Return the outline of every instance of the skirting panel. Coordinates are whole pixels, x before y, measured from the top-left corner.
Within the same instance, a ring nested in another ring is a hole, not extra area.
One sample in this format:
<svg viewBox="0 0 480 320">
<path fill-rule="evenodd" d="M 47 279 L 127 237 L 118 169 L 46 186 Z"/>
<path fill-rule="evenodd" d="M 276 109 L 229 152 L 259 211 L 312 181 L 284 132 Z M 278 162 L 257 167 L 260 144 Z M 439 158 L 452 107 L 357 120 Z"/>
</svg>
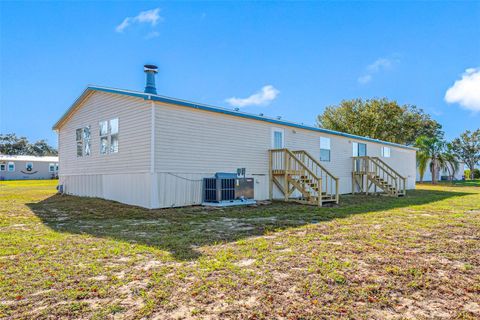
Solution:
<svg viewBox="0 0 480 320">
<path fill-rule="evenodd" d="M 202 203 L 203 183 L 203 178 L 214 176 L 214 173 L 178 173 L 162 172 L 158 173 L 157 172 L 159 208 L 178 207 L 193 205 L 198 205 Z M 247 177 L 253 177 L 255 182 L 254 187 L 255 188 L 254 193 L 255 200 L 264 200 L 268 198 L 268 176 L 258 174 Z"/>
<path fill-rule="evenodd" d="M 64 193 L 77 196 L 96 197 L 112 200 L 131 205 L 135 205 L 148 208 L 150 207 L 150 198 L 151 194 L 150 185 L 150 174 L 146 173 L 137 173 L 133 174 L 114 174 L 92 175 L 78 175 L 60 176 L 59 184 L 63 185 Z"/>
</svg>

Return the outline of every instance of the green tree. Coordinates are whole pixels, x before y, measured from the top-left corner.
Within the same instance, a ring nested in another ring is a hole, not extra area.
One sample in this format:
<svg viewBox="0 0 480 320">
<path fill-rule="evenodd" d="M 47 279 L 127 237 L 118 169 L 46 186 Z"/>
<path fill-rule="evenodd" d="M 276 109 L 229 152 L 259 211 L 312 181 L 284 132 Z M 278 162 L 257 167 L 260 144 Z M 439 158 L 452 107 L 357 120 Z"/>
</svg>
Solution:
<svg viewBox="0 0 480 320">
<path fill-rule="evenodd" d="M 415 145 L 418 149 L 417 154 L 417 164 L 419 168 L 421 181 L 423 181 L 423 176 L 428 166 L 432 176 L 432 183 L 435 184 L 437 183 L 437 178 L 438 172 L 443 169 L 449 170 L 449 156 L 446 150 L 446 142 L 442 138 L 438 137 L 433 137 L 421 136 L 416 139 Z"/>
<path fill-rule="evenodd" d="M 0 135 L 0 154 L 11 155 L 25 155 L 28 144 L 28 139 L 25 137 L 17 137 L 16 134 L 7 134 L 3 135 Z"/>
<path fill-rule="evenodd" d="M 472 132 L 468 130 L 463 133 L 457 138 L 452 141 L 451 145 L 452 149 L 460 160 L 464 162 L 470 170 L 470 178 L 473 179 L 473 175 L 475 167 L 480 161 L 480 129 L 475 130 L 477 131 Z"/>
<path fill-rule="evenodd" d="M 438 137 L 442 136 L 441 125 L 422 110 L 412 105 L 400 105 L 395 101 L 390 101 L 385 98 L 377 99 L 364 100 L 360 99 L 344 100 L 338 105 L 329 106 L 317 118 L 317 126 L 324 128 L 359 135 L 391 142 L 410 145 L 414 144 L 416 138 L 423 135 Z"/>
<path fill-rule="evenodd" d="M 52 156 L 58 154 L 57 150 L 51 146 L 44 140 L 40 140 L 32 144 L 28 140 L 26 137 L 18 137 L 14 133 L 10 134 L 0 134 L 0 154 L 11 155 L 23 155 L 46 156 Z"/>
<path fill-rule="evenodd" d="M 444 152 L 445 166 L 446 169 L 449 173 L 449 179 L 452 180 L 457 172 L 460 168 L 460 163 L 459 159 L 453 151 L 451 143 L 447 144 L 447 149 L 445 153 Z"/>
<path fill-rule="evenodd" d="M 44 139 L 38 141 L 33 144 L 28 144 L 27 148 L 27 152 L 29 155 L 40 156 L 56 156 L 58 153 L 56 149 L 49 145 Z"/>
</svg>

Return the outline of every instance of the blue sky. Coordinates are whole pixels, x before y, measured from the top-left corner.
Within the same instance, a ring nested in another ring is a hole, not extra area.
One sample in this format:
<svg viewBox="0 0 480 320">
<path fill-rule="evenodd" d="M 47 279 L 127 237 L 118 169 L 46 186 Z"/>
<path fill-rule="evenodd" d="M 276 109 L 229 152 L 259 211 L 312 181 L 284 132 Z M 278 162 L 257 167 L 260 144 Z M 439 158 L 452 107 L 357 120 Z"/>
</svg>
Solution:
<svg viewBox="0 0 480 320">
<path fill-rule="evenodd" d="M 95 84 L 142 91 L 144 84 L 143 63 L 158 64 L 157 89 L 159 94 L 231 108 L 238 106 L 248 112 L 260 113 L 314 125 L 316 116 L 328 105 L 340 103 L 341 99 L 383 97 L 420 106 L 443 125 L 447 138 L 453 138 L 464 130 L 480 128 L 480 2 L 261 2 L 71 2 L 0 2 L 0 133 L 14 132 L 34 140 L 44 138 L 56 145 L 56 134 L 51 130 L 52 126 L 88 84 Z"/>
</svg>

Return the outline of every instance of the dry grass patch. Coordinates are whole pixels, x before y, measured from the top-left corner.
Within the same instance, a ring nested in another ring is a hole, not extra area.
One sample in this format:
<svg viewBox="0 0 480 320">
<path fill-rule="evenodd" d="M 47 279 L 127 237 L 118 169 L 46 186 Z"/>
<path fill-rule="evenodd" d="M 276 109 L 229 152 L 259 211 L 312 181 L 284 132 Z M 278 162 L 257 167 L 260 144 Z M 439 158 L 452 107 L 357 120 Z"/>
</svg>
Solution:
<svg viewBox="0 0 480 320">
<path fill-rule="evenodd" d="M 435 187 L 423 185 L 404 198 L 343 196 L 339 207 L 319 208 L 280 203 L 265 206 L 208 210 L 197 208 L 147 210 L 102 200 L 55 195 L 54 181 L 33 181 L 29 182 L 0 182 L 0 318 L 28 318 L 213 319 L 312 319 L 325 318 L 366 319 L 444 318 L 475 319 L 480 317 L 480 188 L 473 186 L 440 185 Z"/>
</svg>

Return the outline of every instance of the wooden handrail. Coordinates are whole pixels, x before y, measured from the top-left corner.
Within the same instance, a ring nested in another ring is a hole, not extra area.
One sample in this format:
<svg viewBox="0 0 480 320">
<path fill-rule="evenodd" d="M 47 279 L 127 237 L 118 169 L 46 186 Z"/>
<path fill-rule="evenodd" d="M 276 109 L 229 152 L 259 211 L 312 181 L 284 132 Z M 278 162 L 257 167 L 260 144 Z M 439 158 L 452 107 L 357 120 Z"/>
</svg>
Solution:
<svg viewBox="0 0 480 320">
<path fill-rule="evenodd" d="M 339 178 L 335 176 L 328 170 L 314 157 L 306 150 L 296 150 L 291 152 L 298 156 L 310 168 L 322 179 L 325 188 L 321 191 L 327 195 L 335 198 L 337 204 L 339 200 Z"/>
<path fill-rule="evenodd" d="M 391 167 L 385 162 L 378 157 L 370 157 L 373 159 L 378 161 L 388 168 L 389 169 L 394 173 L 403 179 L 406 179 L 406 177 L 405 177 L 400 174 L 395 170 Z"/>
<path fill-rule="evenodd" d="M 295 160 L 295 161 L 299 163 L 301 167 L 305 170 L 312 176 L 316 179 L 319 180 L 321 180 L 321 178 L 317 177 L 315 173 L 314 173 L 299 159 L 289 150 L 287 149 L 281 149 L 283 150 Z M 288 170 L 287 168 L 284 169 Z"/>
<path fill-rule="evenodd" d="M 339 178 L 330 173 L 327 169 L 320 164 L 312 155 L 305 150 L 297 150 L 292 152 L 301 152 L 305 154 L 319 167 L 328 175 L 332 178 L 338 181 Z"/>
<path fill-rule="evenodd" d="M 356 192 L 354 184 L 356 182 L 364 193 L 368 194 L 371 185 L 368 184 L 368 180 L 370 180 L 386 192 L 391 195 L 397 196 L 401 194 L 406 195 L 406 184 L 407 178 L 401 175 L 390 166 L 378 157 L 362 156 L 352 157 L 352 165 L 353 169 L 352 174 L 352 193 Z M 366 175 L 367 179 L 366 186 L 364 183 L 363 176 Z M 356 179 L 356 175 L 361 175 L 361 180 Z M 380 185 L 379 182 L 383 182 Z"/>
<path fill-rule="evenodd" d="M 373 161 L 378 168 L 382 169 L 383 172 L 393 179 L 397 179 L 399 177 L 404 178 L 398 175 L 395 175 L 389 172 L 383 168 L 378 164 L 374 162 Z"/>
<path fill-rule="evenodd" d="M 296 161 L 307 173 L 311 175 L 314 179 L 321 180 L 321 178 L 320 178 L 314 173 L 297 157 L 288 149 L 284 148 L 280 148 L 282 149 L 270 149 L 269 151 L 270 153 L 277 152 L 283 152 L 288 155 Z M 285 163 L 284 166 L 285 166 L 284 170 L 288 170 L 291 168 L 287 168 L 287 163 Z"/>
<path fill-rule="evenodd" d="M 295 188 L 302 193 L 310 204 L 313 202 L 320 206 L 325 201 L 332 201 L 339 202 L 339 178 L 334 176 L 319 163 L 320 162 L 304 150 L 300 150 L 292 151 L 286 148 L 269 149 L 269 169 L 271 173 L 270 192 L 270 197 L 272 198 L 273 183 L 279 183 L 275 176 L 284 176 L 284 185 L 277 185 L 282 191 L 285 197 L 285 201 L 289 201 L 288 197 Z M 293 188 L 287 187 L 288 184 L 292 184 Z"/>
</svg>

